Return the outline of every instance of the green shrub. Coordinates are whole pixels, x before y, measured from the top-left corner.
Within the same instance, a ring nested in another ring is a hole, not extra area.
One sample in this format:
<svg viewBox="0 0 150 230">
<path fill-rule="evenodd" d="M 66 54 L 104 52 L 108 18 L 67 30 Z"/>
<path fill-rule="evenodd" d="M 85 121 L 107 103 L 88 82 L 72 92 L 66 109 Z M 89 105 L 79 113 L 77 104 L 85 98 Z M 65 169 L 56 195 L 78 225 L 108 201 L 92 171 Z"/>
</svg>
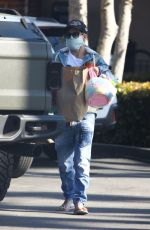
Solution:
<svg viewBox="0 0 150 230">
<path fill-rule="evenodd" d="M 97 136 L 96 138 L 98 142 L 107 143 L 119 144 L 137 146 L 146 147 L 150 147 L 150 82 L 138 83 L 140 82 L 122 82 L 124 83 L 117 85 L 118 91 L 117 95 L 118 101 L 118 112 L 117 119 L 118 121 L 115 130 L 107 132 L 104 131 Z"/>
</svg>

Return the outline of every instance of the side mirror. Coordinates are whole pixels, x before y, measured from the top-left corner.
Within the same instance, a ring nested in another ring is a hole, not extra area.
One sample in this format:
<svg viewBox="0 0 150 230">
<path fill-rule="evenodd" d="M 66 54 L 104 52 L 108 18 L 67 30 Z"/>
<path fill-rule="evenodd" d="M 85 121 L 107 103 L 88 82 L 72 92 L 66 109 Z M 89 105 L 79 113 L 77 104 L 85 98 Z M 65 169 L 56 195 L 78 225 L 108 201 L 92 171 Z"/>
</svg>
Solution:
<svg viewBox="0 0 150 230">
<path fill-rule="evenodd" d="M 53 63 L 49 62 L 47 68 L 47 86 L 48 90 L 54 89 L 56 90 L 57 88 L 57 90 L 61 88 L 62 84 L 62 67 L 63 67 L 61 63 Z"/>
</svg>

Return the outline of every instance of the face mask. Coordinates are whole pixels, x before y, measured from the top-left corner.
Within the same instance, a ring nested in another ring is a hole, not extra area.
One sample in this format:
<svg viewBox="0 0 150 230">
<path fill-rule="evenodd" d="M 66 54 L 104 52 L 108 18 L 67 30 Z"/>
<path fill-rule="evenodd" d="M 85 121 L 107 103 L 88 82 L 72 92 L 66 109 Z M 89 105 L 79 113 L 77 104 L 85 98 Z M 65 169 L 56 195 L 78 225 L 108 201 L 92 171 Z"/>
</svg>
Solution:
<svg viewBox="0 0 150 230">
<path fill-rule="evenodd" d="M 72 38 L 66 39 L 66 46 L 71 50 L 79 50 L 81 46 L 85 45 L 84 41 L 82 37 L 82 36 L 77 37 L 79 38 L 73 38 L 72 36 L 70 37 Z"/>
</svg>

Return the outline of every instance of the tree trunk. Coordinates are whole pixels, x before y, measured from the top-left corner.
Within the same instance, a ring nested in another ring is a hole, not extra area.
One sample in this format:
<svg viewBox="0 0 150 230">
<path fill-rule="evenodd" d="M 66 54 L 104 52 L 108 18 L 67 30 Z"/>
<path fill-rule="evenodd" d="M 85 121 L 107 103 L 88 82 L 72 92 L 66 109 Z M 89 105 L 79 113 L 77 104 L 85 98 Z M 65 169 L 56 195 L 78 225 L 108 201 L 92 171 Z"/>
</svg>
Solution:
<svg viewBox="0 0 150 230">
<path fill-rule="evenodd" d="M 114 0 L 101 0 L 101 30 L 100 37 L 98 43 L 97 52 L 100 53 L 108 65 L 110 62 L 112 45 L 117 34 L 118 28 L 117 24 L 116 23 L 114 7 Z"/>
<path fill-rule="evenodd" d="M 82 21 L 87 25 L 87 0 L 71 0 L 67 1 L 69 2 L 69 20 L 76 19 L 78 19 Z"/>
<path fill-rule="evenodd" d="M 124 67 L 125 63 L 125 59 L 128 42 L 130 25 L 131 23 L 131 13 L 133 4 L 133 0 L 122 0 L 121 3 L 120 8 L 119 27 L 118 34 L 116 40 L 115 46 L 113 59 L 112 62 L 112 71 L 116 77 L 117 77 L 119 82 L 122 82 Z"/>
</svg>

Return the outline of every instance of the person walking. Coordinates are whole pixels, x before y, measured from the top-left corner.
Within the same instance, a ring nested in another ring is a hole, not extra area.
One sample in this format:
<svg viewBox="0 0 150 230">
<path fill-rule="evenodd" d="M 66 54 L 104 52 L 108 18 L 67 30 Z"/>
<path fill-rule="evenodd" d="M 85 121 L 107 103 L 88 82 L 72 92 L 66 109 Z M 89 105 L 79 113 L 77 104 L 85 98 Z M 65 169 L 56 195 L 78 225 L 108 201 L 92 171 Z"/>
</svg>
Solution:
<svg viewBox="0 0 150 230">
<path fill-rule="evenodd" d="M 88 214 L 88 208 L 86 207 L 87 197 L 87 190 L 89 186 L 90 172 L 91 149 L 94 132 L 96 113 L 96 109 L 89 106 L 87 112 L 82 119 L 78 121 L 67 122 L 62 133 L 55 139 L 55 147 L 57 154 L 58 164 L 60 176 L 62 184 L 61 188 L 63 192 L 64 198 L 64 202 L 59 208 L 60 211 L 67 211 L 74 210 L 74 214 L 81 215 Z M 108 66 L 100 55 L 86 45 L 87 35 L 88 31 L 86 25 L 80 20 L 75 19 L 70 21 L 67 25 L 65 35 L 66 43 L 66 47 L 58 51 L 55 58 L 55 62 L 60 62 L 64 66 L 77 67 L 88 66 L 92 67 L 97 76 L 104 74 L 112 78 L 114 78 Z"/>
</svg>

